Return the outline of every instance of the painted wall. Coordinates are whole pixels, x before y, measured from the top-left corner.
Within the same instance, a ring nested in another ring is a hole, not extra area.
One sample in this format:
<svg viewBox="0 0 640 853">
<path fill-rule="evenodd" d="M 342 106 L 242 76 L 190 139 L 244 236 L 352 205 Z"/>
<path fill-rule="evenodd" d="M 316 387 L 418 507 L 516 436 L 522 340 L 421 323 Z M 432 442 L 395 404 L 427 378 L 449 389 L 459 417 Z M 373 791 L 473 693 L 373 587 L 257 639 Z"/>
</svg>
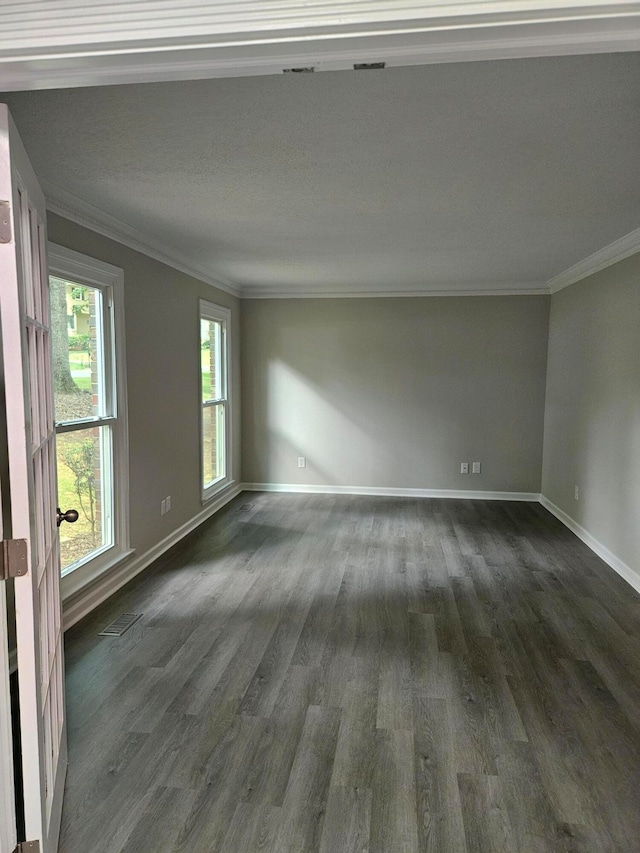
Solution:
<svg viewBox="0 0 640 853">
<path fill-rule="evenodd" d="M 543 471 L 543 494 L 634 571 L 640 576 L 640 258 L 638 254 L 554 294 L 551 305 Z M 579 500 L 573 496 L 576 484 L 579 488 Z"/>
<path fill-rule="evenodd" d="M 242 306 L 243 478 L 245 482 L 407 488 L 485 490 L 540 492 L 549 297 L 439 297 L 415 298 L 244 300 Z M 460 475 L 460 461 L 481 461 L 481 475 Z M 307 469 L 297 468 L 297 456 L 307 457 Z"/>
<path fill-rule="evenodd" d="M 130 522 L 131 544 L 139 556 L 201 512 L 199 460 L 199 348 L 198 302 L 201 297 L 232 309 L 233 387 L 239 389 L 239 301 L 234 297 L 135 251 L 55 215 L 48 216 L 48 234 L 50 241 L 120 267 L 124 270 L 130 469 Z M 234 479 L 240 479 L 240 398 L 238 393 L 231 402 L 234 409 Z M 172 496 L 172 510 L 164 516 L 160 516 L 160 501 L 168 495 Z"/>
</svg>

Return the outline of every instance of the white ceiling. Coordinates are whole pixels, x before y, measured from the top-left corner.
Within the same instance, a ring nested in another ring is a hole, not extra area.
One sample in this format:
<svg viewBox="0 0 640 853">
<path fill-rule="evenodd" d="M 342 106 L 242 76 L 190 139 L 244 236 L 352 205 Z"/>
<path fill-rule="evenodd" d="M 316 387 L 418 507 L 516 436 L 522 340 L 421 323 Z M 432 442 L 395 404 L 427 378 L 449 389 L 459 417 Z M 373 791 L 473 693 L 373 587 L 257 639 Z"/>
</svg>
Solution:
<svg viewBox="0 0 640 853">
<path fill-rule="evenodd" d="M 374 71 L 347 71 L 10 93 L 6 98 L 36 171 L 50 197 L 72 195 L 148 236 L 149 240 L 250 295 L 293 293 L 415 292 L 453 290 L 531 290 L 640 225 L 640 54 L 623 53 L 418 66 Z"/>
</svg>

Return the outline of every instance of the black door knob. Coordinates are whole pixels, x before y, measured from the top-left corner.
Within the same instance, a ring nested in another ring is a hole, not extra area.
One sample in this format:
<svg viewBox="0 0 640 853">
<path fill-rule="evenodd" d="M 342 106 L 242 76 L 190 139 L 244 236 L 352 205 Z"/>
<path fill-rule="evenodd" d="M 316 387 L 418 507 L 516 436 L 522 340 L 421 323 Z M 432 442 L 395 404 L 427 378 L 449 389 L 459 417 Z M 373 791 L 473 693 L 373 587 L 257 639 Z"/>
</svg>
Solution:
<svg viewBox="0 0 640 853">
<path fill-rule="evenodd" d="M 79 517 L 78 511 L 74 509 L 70 509 L 63 513 L 59 507 L 57 509 L 57 526 L 59 527 L 64 520 L 70 523 L 73 523 L 77 521 Z"/>
</svg>

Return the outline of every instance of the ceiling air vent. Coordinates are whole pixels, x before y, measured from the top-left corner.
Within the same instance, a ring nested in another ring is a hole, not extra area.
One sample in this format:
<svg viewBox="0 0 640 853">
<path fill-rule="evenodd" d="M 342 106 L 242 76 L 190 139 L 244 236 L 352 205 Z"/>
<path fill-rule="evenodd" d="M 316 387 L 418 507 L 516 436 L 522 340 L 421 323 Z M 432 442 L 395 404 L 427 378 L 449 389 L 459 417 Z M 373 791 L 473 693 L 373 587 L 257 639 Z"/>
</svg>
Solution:
<svg viewBox="0 0 640 853">
<path fill-rule="evenodd" d="M 283 73 L 312 73 L 315 71 L 315 67 L 296 67 L 294 68 L 287 68 L 283 69 Z"/>
<path fill-rule="evenodd" d="M 387 66 L 385 62 L 375 62 L 371 63 L 357 63 L 353 65 L 354 70 L 368 70 L 383 69 Z"/>
</svg>

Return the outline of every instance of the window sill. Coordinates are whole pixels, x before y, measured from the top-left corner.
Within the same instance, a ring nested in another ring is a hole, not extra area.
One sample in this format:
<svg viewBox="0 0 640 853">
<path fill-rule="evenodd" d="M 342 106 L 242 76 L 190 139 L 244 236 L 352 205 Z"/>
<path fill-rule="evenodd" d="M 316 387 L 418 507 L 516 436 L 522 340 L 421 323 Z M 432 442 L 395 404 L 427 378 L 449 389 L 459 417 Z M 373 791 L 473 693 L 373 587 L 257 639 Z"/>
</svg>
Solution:
<svg viewBox="0 0 640 853">
<path fill-rule="evenodd" d="M 210 487 L 201 494 L 201 504 L 206 507 L 212 500 L 220 496 L 224 492 L 236 485 L 236 481 L 232 479 L 223 479 Z"/>
<path fill-rule="evenodd" d="M 67 600 L 106 573 L 110 571 L 127 560 L 135 553 L 134 549 L 123 550 L 119 548 L 112 547 L 87 563 L 80 566 L 62 577 L 60 588 L 62 601 Z"/>
</svg>

